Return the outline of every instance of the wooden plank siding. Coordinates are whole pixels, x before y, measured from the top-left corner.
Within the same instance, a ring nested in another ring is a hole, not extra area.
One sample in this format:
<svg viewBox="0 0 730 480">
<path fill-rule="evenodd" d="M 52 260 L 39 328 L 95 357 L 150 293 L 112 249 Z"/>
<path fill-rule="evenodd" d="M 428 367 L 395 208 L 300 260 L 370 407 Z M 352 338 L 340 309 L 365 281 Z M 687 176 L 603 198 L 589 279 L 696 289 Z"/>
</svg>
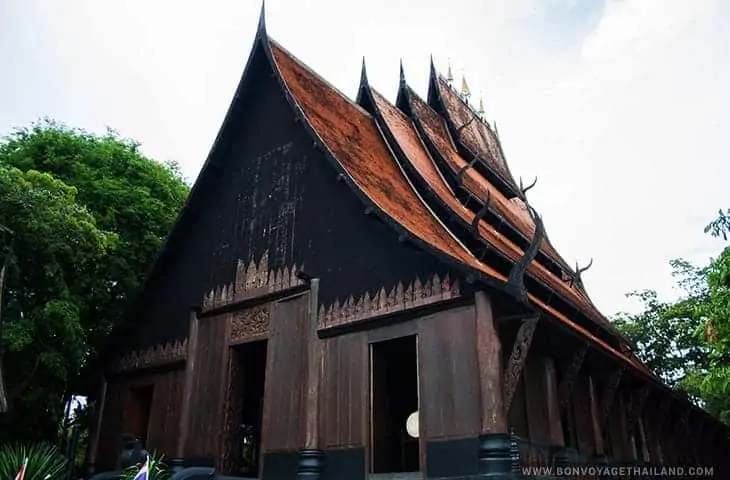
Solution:
<svg viewBox="0 0 730 480">
<path fill-rule="evenodd" d="M 368 380 L 369 360 L 367 333 L 359 332 L 323 340 L 324 344 L 323 373 L 320 407 L 320 416 L 322 427 L 324 448 L 341 448 L 365 445 L 368 441 L 369 384 Z"/>
<path fill-rule="evenodd" d="M 267 358 L 262 435 L 262 449 L 267 452 L 296 451 L 301 448 L 303 437 L 304 411 L 303 411 L 307 365 L 307 348 L 309 309 L 309 293 L 272 304 Z"/>
<path fill-rule="evenodd" d="M 218 457 L 221 445 L 223 408 L 229 350 L 228 343 L 230 324 L 230 313 L 217 316 L 200 318 L 197 342 L 197 358 L 192 375 L 192 395 L 190 402 L 189 432 L 184 452 L 186 457 L 214 459 Z"/>
<path fill-rule="evenodd" d="M 104 409 L 98 449 L 98 467 L 108 469 L 117 468 L 117 460 L 119 456 L 121 435 L 126 433 L 131 421 L 130 389 L 147 386 L 152 386 L 152 400 L 149 413 L 149 423 L 147 429 L 146 448 L 150 451 L 155 451 L 168 457 L 174 456 L 180 424 L 180 411 L 184 378 L 184 369 L 177 369 L 169 371 L 156 373 L 141 372 L 136 375 L 117 378 L 109 382 Z"/>
<path fill-rule="evenodd" d="M 475 313 L 474 306 L 453 309 L 420 318 L 418 322 L 419 339 L 418 344 L 420 387 L 420 397 L 422 430 L 425 440 L 465 438 L 477 436 L 481 425 L 480 408 L 479 374 L 475 339 L 476 335 Z"/>
</svg>

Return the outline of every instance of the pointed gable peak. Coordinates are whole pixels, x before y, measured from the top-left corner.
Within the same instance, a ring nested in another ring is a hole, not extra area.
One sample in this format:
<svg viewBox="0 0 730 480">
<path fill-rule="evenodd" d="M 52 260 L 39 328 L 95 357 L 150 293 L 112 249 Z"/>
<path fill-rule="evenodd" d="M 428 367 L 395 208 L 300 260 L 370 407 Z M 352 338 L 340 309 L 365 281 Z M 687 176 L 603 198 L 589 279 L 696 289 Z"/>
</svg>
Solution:
<svg viewBox="0 0 730 480">
<path fill-rule="evenodd" d="M 363 55 L 361 68 L 360 85 L 360 89 L 365 88 L 368 86 L 368 82 L 366 66 L 366 60 L 364 56 Z"/>
<path fill-rule="evenodd" d="M 260 37 L 265 38 L 267 34 L 266 31 L 265 7 L 265 0 L 262 0 L 261 6 L 258 23 L 257 32 Z"/>
<path fill-rule="evenodd" d="M 406 85 L 406 81 L 405 76 L 403 62 L 402 58 L 400 59 L 399 82 L 401 86 L 402 86 Z"/>
</svg>

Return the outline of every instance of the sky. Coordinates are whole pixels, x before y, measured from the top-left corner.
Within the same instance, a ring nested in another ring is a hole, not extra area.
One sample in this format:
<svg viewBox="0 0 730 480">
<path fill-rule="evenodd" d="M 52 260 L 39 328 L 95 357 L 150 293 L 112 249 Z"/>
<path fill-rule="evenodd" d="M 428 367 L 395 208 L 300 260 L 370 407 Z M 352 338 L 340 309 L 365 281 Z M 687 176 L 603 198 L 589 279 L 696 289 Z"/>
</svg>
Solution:
<svg viewBox="0 0 730 480">
<path fill-rule="evenodd" d="M 542 215 L 551 241 L 569 263 L 595 261 L 583 280 L 596 305 L 607 315 L 639 308 L 625 293 L 637 289 L 653 288 L 666 300 L 677 296 L 668 261 L 680 257 L 703 265 L 724 246 L 702 232 L 721 207 L 729 207 L 730 149 L 730 2 L 723 0 L 451 0 L 447 1 L 377 0 L 356 3 L 333 0 L 267 0 L 267 28 L 271 36 L 352 99 L 356 96 L 362 58 L 366 59 L 370 84 L 393 102 L 397 93 L 399 61 L 403 62 L 408 83 L 425 97 L 430 55 L 443 74 L 450 63 L 458 82 L 465 73 L 475 101 L 483 94 L 487 120 L 496 123 L 513 175 L 538 182 L 528 197 Z M 255 34 L 261 2 L 257 0 L 22 0 L 0 0 L 0 137 L 45 116 L 96 133 L 109 127 L 141 143 L 144 154 L 161 161 L 176 160 L 190 182 L 196 178 L 221 124 L 247 60 Z"/>
</svg>

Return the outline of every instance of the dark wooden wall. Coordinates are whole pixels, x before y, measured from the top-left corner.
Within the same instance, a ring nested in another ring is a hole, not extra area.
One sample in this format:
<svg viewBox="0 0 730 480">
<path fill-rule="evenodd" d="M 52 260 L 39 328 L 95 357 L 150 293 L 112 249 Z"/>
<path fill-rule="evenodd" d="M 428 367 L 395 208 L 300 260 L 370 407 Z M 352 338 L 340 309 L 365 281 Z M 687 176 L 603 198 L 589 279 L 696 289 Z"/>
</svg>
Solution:
<svg viewBox="0 0 730 480">
<path fill-rule="evenodd" d="M 324 366 L 320 397 L 320 421 L 322 428 L 324 447 L 334 449 L 367 445 L 369 434 L 369 378 L 368 374 L 369 368 L 368 336 L 366 332 L 360 332 L 335 337 L 323 340 L 323 358 Z"/>
<path fill-rule="evenodd" d="M 174 456 L 180 425 L 180 410 L 184 377 L 183 368 L 170 371 L 158 373 L 148 373 L 142 372 L 138 375 L 110 380 L 108 384 L 99 440 L 97 465 L 102 469 L 114 469 L 120 450 L 120 439 L 122 434 L 126 433 L 129 423 L 134 421 L 131 417 L 130 390 L 137 387 L 152 386 L 152 399 L 146 445 L 149 450 L 170 456 Z"/>
<path fill-rule="evenodd" d="M 271 269 L 304 265 L 307 273 L 322 279 L 319 296 L 320 305 L 329 305 L 337 299 L 342 303 L 351 295 L 356 299 L 369 290 L 372 297 L 381 287 L 388 291 L 400 282 L 406 286 L 418 276 L 422 279 L 437 273 L 443 278 L 446 268 L 435 257 L 398 242 L 398 233 L 373 215 L 365 215 L 365 205 L 347 185 L 337 180 L 337 172 L 322 152 L 313 148 L 311 139 L 295 116 L 274 79 L 264 56 L 257 55 L 249 73 L 250 85 L 233 113 L 220 157 L 212 160 L 211 169 L 200 178 L 190 200 L 191 207 L 174 250 L 167 253 L 144 294 L 144 307 L 139 314 L 140 328 L 124 345 L 126 350 L 140 350 L 144 347 L 184 338 L 187 333 L 189 309 L 213 288 L 233 282 L 238 260 L 258 262 L 266 251 Z"/>
<path fill-rule="evenodd" d="M 307 368 L 307 347 L 309 320 L 309 294 L 272 304 L 267 358 L 262 437 L 263 449 L 268 452 L 296 451 L 302 448 L 304 415 L 303 405 Z"/>
<path fill-rule="evenodd" d="M 196 352 L 196 360 L 192 375 L 192 392 L 190 404 L 189 430 L 185 447 L 185 456 L 191 458 L 218 458 L 223 429 L 222 421 L 225 390 L 227 385 L 227 370 L 229 350 L 228 344 L 230 324 L 230 314 L 199 318 Z"/>
<path fill-rule="evenodd" d="M 477 436 L 481 425 L 479 379 L 476 348 L 475 311 L 473 305 L 445 311 L 419 319 L 419 363 L 421 420 L 423 424 L 422 430 L 425 440 L 450 439 L 473 437 Z"/>
</svg>

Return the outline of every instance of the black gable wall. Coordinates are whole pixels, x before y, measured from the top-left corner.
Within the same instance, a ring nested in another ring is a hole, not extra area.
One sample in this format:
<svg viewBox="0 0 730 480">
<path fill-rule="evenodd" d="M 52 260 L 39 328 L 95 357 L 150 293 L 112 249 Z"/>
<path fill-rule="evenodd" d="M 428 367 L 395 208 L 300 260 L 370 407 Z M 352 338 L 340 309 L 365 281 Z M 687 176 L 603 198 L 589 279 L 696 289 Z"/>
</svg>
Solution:
<svg viewBox="0 0 730 480">
<path fill-rule="evenodd" d="M 216 286 L 233 283 L 238 259 L 258 261 L 268 251 L 270 268 L 302 266 L 307 273 L 320 279 L 320 304 L 327 304 L 369 291 L 373 294 L 382 287 L 390 289 L 400 281 L 408 284 L 418 275 L 423 282 L 427 275 L 446 273 L 445 266 L 430 254 L 398 241 L 396 232 L 373 215 L 365 215 L 365 206 L 346 184 L 337 180 L 337 172 L 323 152 L 314 149 L 312 140 L 296 118 L 263 57 L 258 54 L 249 71 L 250 81 L 229 121 L 225 149 L 215 165 L 199 179 L 200 184 L 191 203 L 196 211 L 176 227 L 184 229 L 181 241 L 175 245 L 155 281 L 148 284 L 135 338 L 124 350 L 136 350 L 186 337 L 190 308 L 201 303 L 202 296 Z"/>
</svg>

